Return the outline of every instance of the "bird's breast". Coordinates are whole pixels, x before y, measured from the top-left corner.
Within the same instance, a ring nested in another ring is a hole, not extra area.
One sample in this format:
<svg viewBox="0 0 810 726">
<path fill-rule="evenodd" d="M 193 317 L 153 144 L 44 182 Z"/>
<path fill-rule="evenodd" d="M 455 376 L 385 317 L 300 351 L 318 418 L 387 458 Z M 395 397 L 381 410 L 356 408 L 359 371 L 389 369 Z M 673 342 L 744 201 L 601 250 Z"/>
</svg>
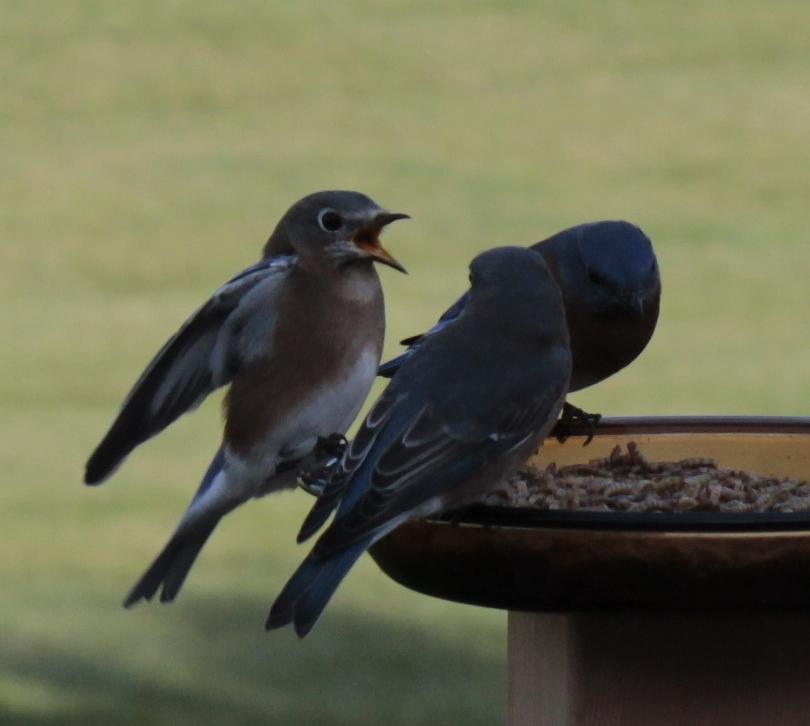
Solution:
<svg viewBox="0 0 810 726">
<path fill-rule="evenodd" d="M 378 281 L 366 293 L 358 293 L 364 286 L 333 286 L 330 290 L 308 288 L 281 299 L 270 354 L 245 366 L 233 380 L 226 402 L 225 439 L 232 449 L 246 456 L 254 449 L 295 451 L 313 446 L 317 437 L 347 430 L 361 407 L 375 378 L 381 355 L 384 335 L 384 311 Z"/>
<path fill-rule="evenodd" d="M 599 316 L 567 309 L 570 344 L 573 363 L 570 390 L 576 391 L 594 384 L 611 376 L 634 361 L 647 345 L 654 331 L 658 316 L 657 302 L 640 316 L 621 311 L 611 316 Z"/>
</svg>

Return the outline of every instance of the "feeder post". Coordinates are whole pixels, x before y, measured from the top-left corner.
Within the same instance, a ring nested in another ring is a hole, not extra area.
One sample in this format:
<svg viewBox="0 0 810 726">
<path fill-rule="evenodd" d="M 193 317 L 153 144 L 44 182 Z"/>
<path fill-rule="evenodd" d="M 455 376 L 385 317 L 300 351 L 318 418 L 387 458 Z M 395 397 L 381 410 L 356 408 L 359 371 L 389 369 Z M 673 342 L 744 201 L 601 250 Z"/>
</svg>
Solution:
<svg viewBox="0 0 810 726">
<path fill-rule="evenodd" d="M 807 726 L 810 722 L 810 613 L 790 612 L 735 613 L 718 611 L 701 613 L 619 612 L 567 615 L 551 615 L 510 611 L 508 642 L 508 726 Z"/>
</svg>

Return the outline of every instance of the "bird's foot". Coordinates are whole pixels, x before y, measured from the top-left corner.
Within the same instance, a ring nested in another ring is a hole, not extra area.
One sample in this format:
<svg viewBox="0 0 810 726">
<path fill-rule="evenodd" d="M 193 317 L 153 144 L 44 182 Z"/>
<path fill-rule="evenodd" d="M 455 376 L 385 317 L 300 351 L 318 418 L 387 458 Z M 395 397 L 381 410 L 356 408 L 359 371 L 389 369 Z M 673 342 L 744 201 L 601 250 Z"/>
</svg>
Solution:
<svg viewBox="0 0 810 726">
<path fill-rule="evenodd" d="M 319 437 L 312 455 L 314 462 L 312 467 L 302 470 L 298 477 L 299 486 L 314 497 L 321 497 L 331 479 L 334 472 L 348 445 L 348 440 L 341 434 L 334 433 L 326 437 Z"/>
<path fill-rule="evenodd" d="M 331 457 L 337 459 L 341 458 L 348 446 L 348 440 L 343 434 L 333 433 L 325 437 L 319 437 L 314 450 L 317 456 Z"/>
<path fill-rule="evenodd" d="M 601 414 L 592 414 L 565 402 L 561 415 L 552 432 L 559 442 L 564 443 L 570 436 L 586 434 L 586 439 L 583 444 L 584 447 L 591 442 L 596 432 L 599 422 L 602 418 Z"/>
</svg>

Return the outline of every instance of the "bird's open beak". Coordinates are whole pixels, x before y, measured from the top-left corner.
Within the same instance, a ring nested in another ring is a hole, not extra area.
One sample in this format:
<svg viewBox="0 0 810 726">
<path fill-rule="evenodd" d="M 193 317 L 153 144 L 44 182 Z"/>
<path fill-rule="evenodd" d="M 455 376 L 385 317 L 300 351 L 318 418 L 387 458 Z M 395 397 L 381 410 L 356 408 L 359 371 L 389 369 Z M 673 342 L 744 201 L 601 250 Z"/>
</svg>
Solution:
<svg viewBox="0 0 810 726">
<path fill-rule="evenodd" d="M 357 230 L 352 238 L 352 242 L 363 252 L 374 260 L 407 274 L 406 269 L 386 250 L 382 246 L 379 239 L 379 235 L 383 228 L 394 221 L 411 218 L 407 214 L 383 212 L 376 215 L 371 223 Z"/>
</svg>

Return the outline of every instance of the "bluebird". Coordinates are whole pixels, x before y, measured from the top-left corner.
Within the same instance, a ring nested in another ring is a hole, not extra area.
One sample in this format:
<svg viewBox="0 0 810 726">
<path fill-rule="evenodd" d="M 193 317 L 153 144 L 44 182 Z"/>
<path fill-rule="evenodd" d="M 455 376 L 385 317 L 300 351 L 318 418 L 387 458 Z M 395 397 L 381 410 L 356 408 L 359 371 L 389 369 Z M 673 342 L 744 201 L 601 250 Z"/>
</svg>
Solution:
<svg viewBox="0 0 810 726">
<path fill-rule="evenodd" d="M 124 606 L 151 599 L 160 588 L 160 601 L 173 601 L 203 545 L 223 516 L 253 497 L 296 485 L 297 469 L 308 465 L 319 440 L 346 431 L 356 416 L 372 384 L 380 361 L 385 325 L 383 296 L 374 261 L 405 270 L 380 244 L 378 235 L 385 226 L 408 215 L 387 212 L 362 193 L 326 190 L 302 198 L 285 213 L 266 244 L 261 261 L 239 273 L 215 292 L 161 349 L 132 388 L 112 426 L 86 464 L 85 483 L 98 484 L 108 478 L 133 449 L 194 408 L 215 389 L 231 384 L 224 403 L 225 421 L 223 439 L 195 495 L 167 545 L 127 596 Z"/>
<path fill-rule="evenodd" d="M 366 549 L 405 521 L 469 503 L 510 475 L 541 443 L 559 415 L 569 383 L 571 358 L 561 294 L 542 257 L 522 247 L 501 247 L 482 253 L 471 262 L 471 286 L 464 309 L 411 353 L 373 407 L 299 532 L 299 543 L 314 534 L 337 507 L 335 517 L 273 604 L 267 623 L 268 630 L 292 623 L 301 638 L 310 630 L 349 569 Z"/>
<path fill-rule="evenodd" d="M 562 292 L 569 332 L 573 363 L 570 390 L 576 391 L 600 382 L 628 365 L 643 351 L 652 336 L 658 320 L 661 284 L 657 260 L 650 239 L 637 227 L 625 221 L 603 221 L 571 227 L 528 248 L 541 254 Z M 424 341 L 458 317 L 468 302 L 468 292 L 457 300 L 428 332 L 402 341 L 409 349 L 381 366 L 379 375 L 390 378 Z M 579 421 L 592 426 L 599 418 L 599 414 L 587 414 L 567 403 L 563 412 L 565 422 Z"/>
</svg>

